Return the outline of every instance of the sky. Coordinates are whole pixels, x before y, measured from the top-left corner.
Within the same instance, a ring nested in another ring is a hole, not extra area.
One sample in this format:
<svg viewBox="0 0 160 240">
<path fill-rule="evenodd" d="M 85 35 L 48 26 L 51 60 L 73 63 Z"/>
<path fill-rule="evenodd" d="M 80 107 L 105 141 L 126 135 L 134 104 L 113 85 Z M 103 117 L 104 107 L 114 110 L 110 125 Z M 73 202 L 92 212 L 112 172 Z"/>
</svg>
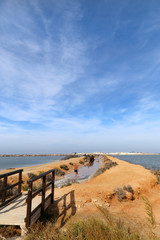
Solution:
<svg viewBox="0 0 160 240">
<path fill-rule="evenodd" d="M 160 0 L 154 0 L 120 0 L 22 0 L 0 0 L 0 154 L 45 153 L 98 152 L 160 152 L 160 24 Z"/>
</svg>

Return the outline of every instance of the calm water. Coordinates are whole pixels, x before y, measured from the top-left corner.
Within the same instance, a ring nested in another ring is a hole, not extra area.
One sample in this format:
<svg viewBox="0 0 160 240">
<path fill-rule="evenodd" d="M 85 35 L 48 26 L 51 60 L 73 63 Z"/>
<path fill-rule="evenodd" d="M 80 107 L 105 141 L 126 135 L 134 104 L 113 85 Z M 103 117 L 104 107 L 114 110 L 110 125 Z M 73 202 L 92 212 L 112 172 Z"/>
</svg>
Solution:
<svg viewBox="0 0 160 240">
<path fill-rule="evenodd" d="M 142 165 L 143 166 L 148 169 L 160 169 L 160 155 L 113 155 L 113 157 L 115 157 L 119 159 L 124 160 L 131 163 L 136 164 Z"/>
<path fill-rule="evenodd" d="M 88 167 L 87 163 L 83 166 L 79 168 L 78 172 L 78 176 L 75 176 L 74 172 L 73 172 L 70 174 L 65 175 L 63 178 L 64 179 L 56 180 L 55 182 L 55 186 L 59 188 L 63 186 L 67 183 L 80 183 L 86 180 L 91 178 L 95 172 L 99 169 L 102 164 L 101 158 L 99 157 L 95 158 L 95 159 L 93 163 L 93 165 L 89 166 Z"/>
<path fill-rule="evenodd" d="M 66 156 L 26 156 L 24 157 L 0 157 L 0 170 L 11 168 L 22 168 L 27 166 L 31 166 L 43 164 L 48 163 L 55 161 L 57 161 L 65 157 Z"/>
</svg>

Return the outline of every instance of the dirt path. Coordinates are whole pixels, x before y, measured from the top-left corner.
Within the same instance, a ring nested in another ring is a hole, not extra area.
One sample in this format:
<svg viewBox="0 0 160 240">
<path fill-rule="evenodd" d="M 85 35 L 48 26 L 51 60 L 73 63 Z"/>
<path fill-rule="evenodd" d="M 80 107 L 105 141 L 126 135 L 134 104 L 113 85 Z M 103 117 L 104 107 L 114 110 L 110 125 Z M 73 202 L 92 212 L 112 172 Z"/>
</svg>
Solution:
<svg viewBox="0 0 160 240">
<path fill-rule="evenodd" d="M 157 224 L 155 230 L 159 235 L 160 212 L 160 208 L 159 204 L 160 200 L 160 187 L 157 183 L 157 179 L 150 171 L 139 165 L 136 165 L 108 156 L 109 159 L 118 163 L 118 165 L 106 171 L 102 174 L 96 177 L 81 184 L 73 184 L 67 187 L 59 189 L 55 189 L 55 197 L 58 203 L 57 202 L 58 209 L 64 211 L 64 197 L 65 199 L 65 205 L 69 204 L 70 208 L 66 211 L 71 211 L 70 207 L 74 205 L 74 214 L 70 213 L 68 214 L 74 215 L 74 218 L 92 216 L 99 216 L 99 211 L 95 205 L 106 207 L 112 214 L 122 217 L 124 221 L 131 224 L 136 229 L 142 231 L 143 228 L 145 232 L 148 226 L 145 224 L 147 215 L 146 216 L 145 205 L 140 196 L 143 195 L 147 197 L 152 205 L 155 217 Z M 114 190 L 119 187 L 124 187 L 122 186 L 130 184 L 134 191 L 134 200 L 126 200 L 122 202 L 118 201 L 117 197 L 114 193 Z M 143 227 L 146 226 L 146 229 Z"/>
</svg>

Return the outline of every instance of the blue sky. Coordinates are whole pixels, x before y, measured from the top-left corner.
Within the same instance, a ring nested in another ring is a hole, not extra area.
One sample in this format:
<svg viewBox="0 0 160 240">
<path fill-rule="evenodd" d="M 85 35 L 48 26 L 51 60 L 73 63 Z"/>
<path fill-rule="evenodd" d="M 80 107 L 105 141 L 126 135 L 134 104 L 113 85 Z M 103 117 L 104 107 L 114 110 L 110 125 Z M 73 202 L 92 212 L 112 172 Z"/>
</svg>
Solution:
<svg viewBox="0 0 160 240">
<path fill-rule="evenodd" d="M 123 151 L 160 152 L 159 144 L 160 140 L 160 6 L 160 0 L 144 0 L 140 1 L 122 0 L 44 0 L 0 0 L 0 143 L 0 154 L 11 153 L 55 153 L 97 151 L 110 152 Z"/>
</svg>

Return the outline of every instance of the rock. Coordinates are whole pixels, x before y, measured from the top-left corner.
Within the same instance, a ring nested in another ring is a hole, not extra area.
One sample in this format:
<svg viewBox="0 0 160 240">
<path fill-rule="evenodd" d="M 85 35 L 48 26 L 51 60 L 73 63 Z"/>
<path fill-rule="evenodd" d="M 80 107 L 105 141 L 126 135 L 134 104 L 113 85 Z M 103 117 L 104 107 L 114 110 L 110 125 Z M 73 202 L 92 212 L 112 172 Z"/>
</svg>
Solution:
<svg viewBox="0 0 160 240">
<path fill-rule="evenodd" d="M 126 191 L 126 198 L 129 200 L 133 200 L 133 194 L 130 192 Z"/>
<path fill-rule="evenodd" d="M 105 195 L 105 199 L 112 199 L 113 198 L 113 194 L 112 193 L 108 193 Z"/>
<path fill-rule="evenodd" d="M 93 201 L 91 199 L 87 199 L 86 201 L 85 199 L 85 203 L 89 203 Z"/>
<path fill-rule="evenodd" d="M 110 207 L 110 204 L 108 203 L 104 204 L 108 207 Z"/>
<path fill-rule="evenodd" d="M 93 204 L 94 203 L 97 203 L 98 201 L 98 199 L 92 199 Z"/>
</svg>

